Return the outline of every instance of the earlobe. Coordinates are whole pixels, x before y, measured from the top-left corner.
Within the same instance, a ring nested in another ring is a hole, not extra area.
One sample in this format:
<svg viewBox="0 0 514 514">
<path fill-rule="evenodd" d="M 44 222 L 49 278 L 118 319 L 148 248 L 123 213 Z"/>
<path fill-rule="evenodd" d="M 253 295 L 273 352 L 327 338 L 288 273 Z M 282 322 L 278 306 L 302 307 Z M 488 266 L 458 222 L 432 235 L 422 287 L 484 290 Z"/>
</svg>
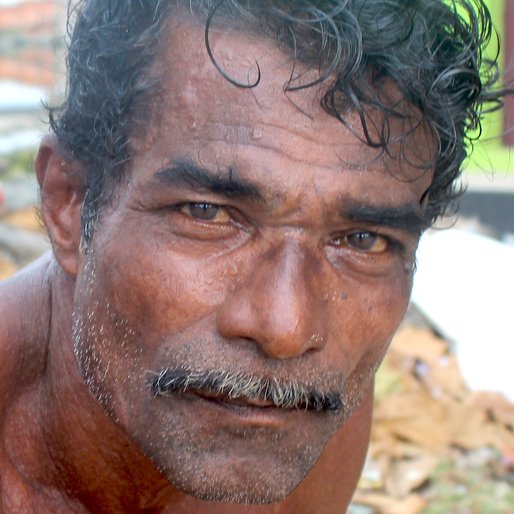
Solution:
<svg viewBox="0 0 514 514">
<path fill-rule="evenodd" d="M 68 273 L 73 275 L 77 273 L 81 232 L 81 215 L 82 196 L 81 187 L 82 183 L 80 171 L 77 164 L 69 160 L 60 150 L 56 137 L 48 134 L 42 141 L 35 162 L 35 169 L 40 188 L 41 198 L 41 212 L 42 218 L 48 230 L 54 254 L 61 267 Z"/>
</svg>

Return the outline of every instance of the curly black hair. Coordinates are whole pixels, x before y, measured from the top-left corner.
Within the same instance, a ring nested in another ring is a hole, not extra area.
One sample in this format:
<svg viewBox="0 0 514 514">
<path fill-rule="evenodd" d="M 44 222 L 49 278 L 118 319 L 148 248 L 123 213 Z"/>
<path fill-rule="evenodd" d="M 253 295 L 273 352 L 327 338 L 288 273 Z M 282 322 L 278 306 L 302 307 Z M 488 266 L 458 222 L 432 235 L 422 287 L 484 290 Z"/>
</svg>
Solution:
<svg viewBox="0 0 514 514">
<path fill-rule="evenodd" d="M 429 223 L 448 211 L 460 193 L 455 182 L 474 139 L 480 132 L 481 117 L 486 112 L 501 107 L 503 96 L 510 91 L 498 87 L 497 59 L 486 60 L 481 53 L 494 35 L 490 13 L 481 0 L 80 0 L 70 5 L 68 68 L 66 96 L 61 106 L 49 108 L 50 124 L 65 152 L 82 163 L 85 169 L 82 219 L 84 240 L 89 243 L 100 208 L 113 189 L 104 187 L 107 180 L 121 176 L 131 157 L 130 139 L 136 123 L 141 122 L 144 110 L 140 108 L 159 85 L 159 79 L 149 72 L 162 49 L 169 20 L 178 4 L 184 6 L 205 20 L 205 42 L 213 63 L 226 79 L 240 87 L 252 87 L 260 80 L 258 64 L 255 84 L 240 83 L 225 73 L 210 51 L 209 32 L 214 18 L 224 17 L 275 40 L 280 48 L 292 56 L 293 62 L 302 62 L 319 69 L 319 79 L 303 84 L 292 66 L 291 79 L 284 87 L 285 92 L 325 84 L 321 103 L 326 112 L 345 123 L 348 112 L 359 114 L 366 144 L 388 153 L 391 140 L 389 124 L 391 119 L 405 117 L 405 108 L 383 101 L 381 90 L 387 81 L 392 81 L 417 117 L 416 124 L 428 127 L 436 147 L 435 156 L 423 165 L 435 171 L 426 198 Z M 369 109 L 382 113 L 380 127 L 370 127 Z"/>
</svg>

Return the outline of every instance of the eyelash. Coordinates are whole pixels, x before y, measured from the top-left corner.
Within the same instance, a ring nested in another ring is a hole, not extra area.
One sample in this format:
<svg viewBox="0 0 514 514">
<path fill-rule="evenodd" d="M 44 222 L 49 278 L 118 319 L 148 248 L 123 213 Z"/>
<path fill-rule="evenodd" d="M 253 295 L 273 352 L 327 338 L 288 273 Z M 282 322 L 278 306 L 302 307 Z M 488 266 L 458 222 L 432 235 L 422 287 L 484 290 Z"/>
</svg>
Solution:
<svg viewBox="0 0 514 514">
<path fill-rule="evenodd" d="M 404 250 L 404 245 L 394 238 L 381 233 L 369 230 L 354 230 L 343 234 L 342 234 L 337 237 L 332 239 L 333 242 L 333 246 L 347 246 L 356 251 L 364 255 L 377 255 L 384 254 L 391 251 L 395 251 L 400 252 Z M 370 248 L 358 248 L 358 245 L 350 243 L 349 239 L 354 236 L 369 236 L 372 238 L 376 238 L 378 244 L 382 241 L 385 246 L 384 250 L 374 251 Z"/>
<path fill-rule="evenodd" d="M 204 223 L 209 223 L 216 224 L 212 220 L 221 212 L 225 213 L 227 218 L 230 218 L 226 221 L 230 221 L 231 215 L 228 208 L 220 205 L 207 202 L 185 202 L 175 206 L 175 210 L 185 215 L 190 217 L 196 221 Z M 187 213 L 185 209 L 192 209 L 196 207 L 201 211 L 203 208 L 205 213 L 211 208 L 216 211 L 212 217 L 212 218 L 207 217 L 203 218 L 200 216 L 196 216 L 191 212 Z"/>
<path fill-rule="evenodd" d="M 346 245 L 363 255 L 380 255 L 392 251 L 404 256 L 406 252 L 405 245 L 397 239 L 389 235 L 370 230 L 354 230 L 338 236 L 332 239 L 334 247 Z M 201 224 L 214 226 L 218 225 L 220 226 L 231 223 L 237 224 L 233 217 L 233 214 L 229 208 L 225 206 L 208 202 L 183 202 L 173 206 L 173 210 L 182 214 L 192 219 L 196 222 Z M 386 243 L 386 248 L 382 251 L 377 252 L 360 250 L 347 242 L 347 238 L 360 234 L 369 235 L 373 237 L 381 238 Z M 218 211 L 224 211 L 229 219 L 227 222 L 219 223 L 214 222 L 209 219 L 204 219 L 195 216 L 191 213 L 184 212 L 185 209 L 195 207 L 203 206 L 217 209 Z"/>
</svg>

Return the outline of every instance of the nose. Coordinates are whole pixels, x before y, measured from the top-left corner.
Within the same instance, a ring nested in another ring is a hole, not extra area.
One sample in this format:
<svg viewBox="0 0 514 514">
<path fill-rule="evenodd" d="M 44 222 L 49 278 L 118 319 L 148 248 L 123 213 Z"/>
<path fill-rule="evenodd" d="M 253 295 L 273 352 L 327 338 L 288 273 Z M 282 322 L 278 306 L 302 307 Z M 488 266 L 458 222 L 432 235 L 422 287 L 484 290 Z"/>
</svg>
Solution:
<svg viewBox="0 0 514 514">
<path fill-rule="evenodd" d="M 255 342 L 267 356 L 279 359 L 286 359 L 299 356 L 309 351 L 321 350 L 325 346 L 326 336 L 326 311 L 319 272 L 320 265 L 316 257 L 296 244 L 285 244 L 260 257 L 255 267 L 247 274 L 247 278 L 225 301 L 218 312 L 217 324 L 220 335 L 229 340 L 245 339 Z"/>
</svg>

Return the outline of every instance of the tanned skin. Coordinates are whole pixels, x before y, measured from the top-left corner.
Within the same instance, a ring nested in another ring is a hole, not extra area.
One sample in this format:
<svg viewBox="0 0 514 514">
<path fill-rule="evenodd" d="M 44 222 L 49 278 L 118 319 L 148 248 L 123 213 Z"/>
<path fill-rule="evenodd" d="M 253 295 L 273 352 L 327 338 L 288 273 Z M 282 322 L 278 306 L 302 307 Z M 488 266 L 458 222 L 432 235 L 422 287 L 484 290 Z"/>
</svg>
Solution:
<svg viewBox="0 0 514 514">
<path fill-rule="evenodd" d="M 252 506 L 203 501 L 173 490 L 167 481 L 148 460 L 137 454 L 133 446 L 102 412 L 80 380 L 77 369 L 71 377 L 63 375 L 75 367 L 72 355 L 60 355 L 57 362 L 49 363 L 50 348 L 66 350 L 66 340 L 71 337 L 70 291 L 73 287 L 73 279 L 65 273 L 52 256 L 46 255 L 30 267 L 9 280 L 0 283 L 2 322 L 0 329 L 1 352 L 0 385 L 2 407 L 0 416 L 2 445 L 0 452 L 1 513 L 35 513 L 138 512 L 138 507 L 145 512 L 228 514 L 293 513 L 343 513 L 352 495 L 359 476 L 367 448 L 371 421 L 371 393 L 367 396 L 362 406 L 332 439 L 317 464 L 296 490 L 283 502 L 274 505 Z M 95 491 L 92 484 L 101 484 L 109 469 L 109 486 Z M 123 463 L 113 461 L 111 454 L 116 450 L 120 453 L 115 460 L 123 459 Z M 133 466 L 134 476 L 128 476 L 124 466 Z M 51 390 L 57 386 L 58 398 Z M 117 447 L 109 446 L 114 439 Z M 67 463 L 57 462 L 61 457 Z"/>
<path fill-rule="evenodd" d="M 125 468 L 116 473 L 109 455 L 114 449 L 108 445 L 112 439 L 119 440 L 117 446 L 121 456 L 137 455 L 132 445 L 103 414 L 87 390 L 79 381 L 78 370 L 76 377 L 50 376 L 49 361 L 50 346 L 66 349 L 65 339 L 71 337 L 69 291 L 73 286 L 73 280 L 63 272 L 53 257 L 47 255 L 21 274 L 0 284 L 2 321 L 1 330 L 1 435 L 3 443 L 0 452 L 2 513 L 107 512 L 107 505 L 114 505 L 112 512 L 131 512 L 129 505 L 151 506 L 147 512 L 161 512 L 186 513 L 222 513 L 233 514 L 343 512 L 352 494 L 360 473 L 367 447 L 371 415 L 371 397 L 370 393 L 362 406 L 333 438 L 317 464 L 297 489 L 283 502 L 277 505 L 255 506 L 205 502 L 172 490 L 165 480 L 145 458 L 134 459 L 140 487 L 134 488 L 134 477 L 125 476 Z M 111 469 L 108 489 L 94 492 L 91 485 L 104 476 L 107 466 Z M 77 404 L 87 407 L 90 413 L 88 421 L 72 416 Z M 58 402 L 52 398 L 51 388 L 55 380 L 63 382 Z M 69 368 L 64 362 L 51 364 L 57 373 L 58 367 Z M 79 494 L 81 501 L 74 501 L 67 489 Z M 51 311 L 64 314 L 51 319 Z M 61 457 L 67 464 L 53 460 Z M 62 355 L 62 361 L 74 357 Z M 67 466 L 65 477 L 62 466 Z"/>
<path fill-rule="evenodd" d="M 53 252 L 0 286 L 0 426 L 1 512 L 6 513 L 103 513 L 344 514 L 362 469 L 370 432 L 373 376 L 406 309 L 412 280 L 412 266 L 419 233 L 412 229 L 412 219 L 421 218 L 420 200 L 431 179 L 430 174 L 381 158 L 320 108 L 315 91 L 298 92 L 291 101 L 282 93 L 292 65 L 272 42 L 228 30 L 213 36 L 212 45 L 228 72 L 245 69 L 248 55 L 259 55 L 263 81 L 251 91 L 234 87 L 216 72 L 201 44 L 202 26 L 184 17 L 171 32 L 169 49 L 155 66 L 166 78 L 162 95 L 150 104 L 148 125 L 132 141 L 134 158 L 112 201 L 103 210 L 88 253 L 81 244 L 81 164 L 67 159 L 52 135 L 43 140 L 36 162 L 42 201 L 42 215 L 52 240 Z M 290 411 L 250 402 L 240 405 L 220 404 L 201 395 L 154 397 L 147 386 L 146 377 L 179 357 L 198 368 L 223 366 L 261 376 L 275 371 L 284 380 L 304 380 L 323 388 L 339 382 L 346 408 L 339 412 Z M 205 185 L 209 181 L 236 177 L 253 195 L 238 195 Z M 195 165 L 185 179 L 176 180 L 176 169 L 184 160 Z M 398 214 L 394 228 L 380 221 L 380 212 Z M 427 148 L 426 141 L 412 138 L 412 148 Z"/>
</svg>

